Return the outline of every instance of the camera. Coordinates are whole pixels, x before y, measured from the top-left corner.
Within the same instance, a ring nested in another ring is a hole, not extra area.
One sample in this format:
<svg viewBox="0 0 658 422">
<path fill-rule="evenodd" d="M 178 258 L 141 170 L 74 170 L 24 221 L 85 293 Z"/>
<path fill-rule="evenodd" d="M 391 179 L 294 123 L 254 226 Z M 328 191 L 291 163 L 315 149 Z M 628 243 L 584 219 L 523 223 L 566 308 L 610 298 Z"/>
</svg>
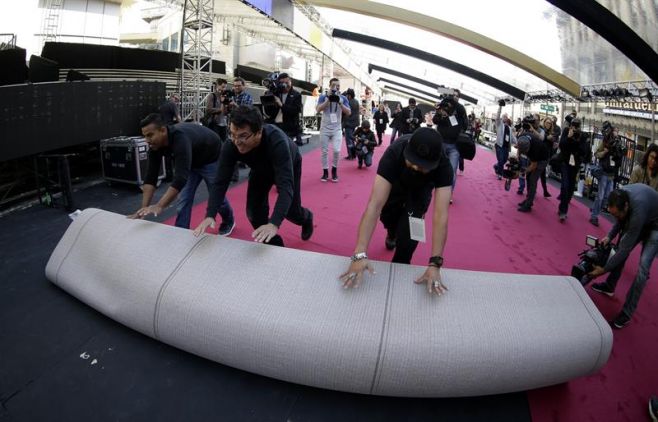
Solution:
<svg viewBox="0 0 658 422">
<path fill-rule="evenodd" d="M 526 130 L 530 130 L 531 127 L 535 124 L 536 120 L 533 114 L 527 114 L 523 119 L 521 124 L 523 129 Z"/>
<path fill-rule="evenodd" d="M 569 126 L 574 132 L 579 133 L 581 130 L 581 121 L 579 118 L 575 117 L 571 119 Z"/>
<path fill-rule="evenodd" d="M 222 104 L 227 105 L 229 105 L 232 100 L 234 96 L 234 92 L 231 90 L 224 90 L 220 93 L 220 97 L 223 97 Z"/>
<path fill-rule="evenodd" d="M 340 100 L 340 94 L 339 90 L 334 89 L 330 89 L 326 94 L 327 95 L 330 102 L 334 103 L 338 103 Z"/>
<path fill-rule="evenodd" d="M 266 78 L 261 81 L 262 86 L 266 87 L 266 92 L 260 97 L 262 105 L 271 105 L 275 103 L 274 99 L 275 95 L 279 95 L 285 92 L 287 85 L 279 81 L 280 74 L 277 72 L 272 72 Z"/>
<path fill-rule="evenodd" d="M 505 107 L 506 105 L 506 104 L 505 100 L 502 99 L 498 101 L 498 105 L 501 107 Z"/>
<path fill-rule="evenodd" d="M 508 191 L 510 190 L 512 180 L 518 178 L 521 170 L 521 165 L 519 160 L 515 157 L 510 157 L 507 163 L 506 163 L 502 172 L 502 176 L 505 180 L 505 190 Z"/>
<path fill-rule="evenodd" d="M 571 276 L 579 280 L 584 287 L 590 281 L 588 274 L 597 266 L 604 267 L 610 255 L 613 248 L 612 242 L 606 245 L 602 245 L 596 237 L 587 234 L 586 239 L 586 244 L 590 247 L 579 254 L 580 261 L 572 267 Z"/>
</svg>

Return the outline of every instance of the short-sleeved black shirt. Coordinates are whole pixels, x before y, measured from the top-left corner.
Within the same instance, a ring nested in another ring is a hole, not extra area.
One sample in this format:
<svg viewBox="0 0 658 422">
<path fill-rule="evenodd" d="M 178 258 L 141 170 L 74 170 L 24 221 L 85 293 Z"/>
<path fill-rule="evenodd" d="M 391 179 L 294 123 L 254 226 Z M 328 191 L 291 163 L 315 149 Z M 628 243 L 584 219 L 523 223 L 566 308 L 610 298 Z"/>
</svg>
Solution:
<svg viewBox="0 0 658 422">
<path fill-rule="evenodd" d="M 432 191 L 436 188 L 451 186 L 453 178 L 453 170 L 445 153 L 441 153 L 441 159 L 437 168 L 426 174 L 415 171 L 406 166 L 404 152 L 412 135 L 408 134 L 399 138 L 388 147 L 379 163 L 377 173 L 393 185 L 388 201 L 395 200 L 413 203 L 413 208 L 424 213 L 427 209 L 431 200 Z"/>
<path fill-rule="evenodd" d="M 546 161 L 550 159 L 550 153 L 544 141 L 537 136 L 531 136 L 528 134 L 530 138 L 530 146 L 529 151 L 525 154 L 531 162 L 535 162 Z"/>
</svg>

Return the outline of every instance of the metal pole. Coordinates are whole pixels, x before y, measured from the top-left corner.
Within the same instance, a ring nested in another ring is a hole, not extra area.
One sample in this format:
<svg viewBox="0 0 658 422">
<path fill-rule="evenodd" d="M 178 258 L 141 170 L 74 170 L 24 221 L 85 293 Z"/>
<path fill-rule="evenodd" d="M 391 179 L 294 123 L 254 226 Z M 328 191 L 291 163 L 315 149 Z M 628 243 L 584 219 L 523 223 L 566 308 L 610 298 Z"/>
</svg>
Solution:
<svg viewBox="0 0 658 422">
<path fill-rule="evenodd" d="M 651 135 L 651 141 L 652 143 L 655 142 L 655 117 L 656 107 L 656 103 L 652 102 L 651 104 L 652 112 L 652 116 Z"/>
</svg>

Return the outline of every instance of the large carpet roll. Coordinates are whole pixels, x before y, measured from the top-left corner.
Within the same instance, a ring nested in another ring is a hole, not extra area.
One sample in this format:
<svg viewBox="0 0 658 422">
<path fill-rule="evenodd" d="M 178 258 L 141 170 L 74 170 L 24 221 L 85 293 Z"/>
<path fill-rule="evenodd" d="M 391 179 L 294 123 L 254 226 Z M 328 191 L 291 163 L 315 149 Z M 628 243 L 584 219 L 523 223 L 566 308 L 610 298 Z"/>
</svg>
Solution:
<svg viewBox="0 0 658 422">
<path fill-rule="evenodd" d="M 608 359 L 612 343 L 612 331 L 578 282 L 571 277 L 516 275 L 442 269 L 444 281 L 450 290 L 444 297 L 432 297 L 411 281 L 423 271 L 423 267 L 374 262 L 377 275 L 369 277 L 359 289 L 343 290 L 337 276 L 347 268 L 348 258 L 277 247 L 210 235 L 195 238 L 190 231 L 151 222 L 127 219 L 123 216 L 95 209 L 87 209 L 73 222 L 57 246 L 45 268 L 48 279 L 90 306 L 131 328 L 169 344 L 220 363 L 273 378 L 323 388 L 366 394 L 425 397 L 451 397 L 494 394 L 525 390 L 563 382 L 598 371 Z"/>
</svg>

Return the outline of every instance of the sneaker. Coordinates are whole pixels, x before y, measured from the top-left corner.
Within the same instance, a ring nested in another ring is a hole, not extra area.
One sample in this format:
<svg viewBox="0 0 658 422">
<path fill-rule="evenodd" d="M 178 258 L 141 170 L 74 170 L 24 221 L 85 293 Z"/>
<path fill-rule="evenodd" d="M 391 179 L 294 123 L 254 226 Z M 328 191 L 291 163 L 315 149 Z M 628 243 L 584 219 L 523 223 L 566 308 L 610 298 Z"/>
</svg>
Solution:
<svg viewBox="0 0 658 422">
<path fill-rule="evenodd" d="M 543 195 L 545 198 L 549 198 L 553 196 L 547 191 L 546 192 L 545 191 Z"/>
<path fill-rule="evenodd" d="M 396 238 L 392 237 L 387 234 L 385 241 L 385 246 L 387 250 L 391 250 L 395 249 L 396 245 Z"/>
<path fill-rule="evenodd" d="M 603 282 L 601 283 L 594 283 L 591 288 L 595 291 L 599 293 L 604 294 L 610 297 L 614 297 L 614 289 L 611 289 L 607 283 Z"/>
<path fill-rule="evenodd" d="M 337 183 L 339 179 L 338 178 L 337 173 L 337 169 L 336 167 L 332 167 L 331 175 L 332 173 L 331 181 L 335 183 Z"/>
<path fill-rule="evenodd" d="M 223 236 L 229 236 L 232 232 L 234 229 L 236 225 L 235 220 L 230 221 L 232 222 L 222 222 L 219 227 L 218 231 L 218 235 Z"/>
<path fill-rule="evenodd" d="M 564 222 L 567 218 L 567 214 L 565 213 L 560 213 L 559 216 L 559 220 L 560 222 Z"/>
<path fill-rule="evenodd" d="M 591 218 L 590 218 L 589 222 L 593 225 L 597 227 L 599 226 L 599 223 L 598 218 L 594 217 L 593 217 Z"/>
<path fill-rule="evenodd" d="M 532 208 L 532 207 L 526 204 L 523 205 L 518 207 L 517 210 L 517 211 L 527 213 L 531 212 Z"/>
<path fill-rule="evenodd" d="M 335 176 L 332 176 L 331 180 L 333 183 L 337 183 L 339 181 L 338 177 L 334 175 Z"/>
<path fill-rule="evenodd" d="M 517 204 L 517 206 L 522 207 L 520 206 L 525 206 L 527 202 L 526 200 L 523 201 Z"/>
<path fill-rule="evenodd" d="M 320 180 L 322 181 L 320 182 L 327 182 L 328 180 L 328 170 L 324 170 L 323 175 Z"/>
<path fill-rule="evenodd" d="M 502 180 L 502 176 L 501 175 L 497 175 L 497 180 Z"/>
<path fill-rule="evenodd" d="M 518 190 L 517 193 L 517 195 L 523 195 L 523 190 Z"/>
<path fill-rule="evenodd" d="M 649 413 L 651 417 L 654 422 L 658 422 L 658 399 L 656 396 L 652 396 L 649 401 Z"/>
<path fill-rule="evenodd" d="M 623 311 L 619 313 L 619 314 L 611 323 L 613 327 L 613 328 L 620 329 L 624 327 L 631 321 L 631 317 L 627 316 Z"/>
<path fill-rule="evenodd" d="M 302 224 L 301 239 L 305 241 L 309 239 L 312 236 L 314 228 L 313 223 L 313 216 L 312 212 L 309 211 L 309 216 L 306 222 Z"/>
</svg>

